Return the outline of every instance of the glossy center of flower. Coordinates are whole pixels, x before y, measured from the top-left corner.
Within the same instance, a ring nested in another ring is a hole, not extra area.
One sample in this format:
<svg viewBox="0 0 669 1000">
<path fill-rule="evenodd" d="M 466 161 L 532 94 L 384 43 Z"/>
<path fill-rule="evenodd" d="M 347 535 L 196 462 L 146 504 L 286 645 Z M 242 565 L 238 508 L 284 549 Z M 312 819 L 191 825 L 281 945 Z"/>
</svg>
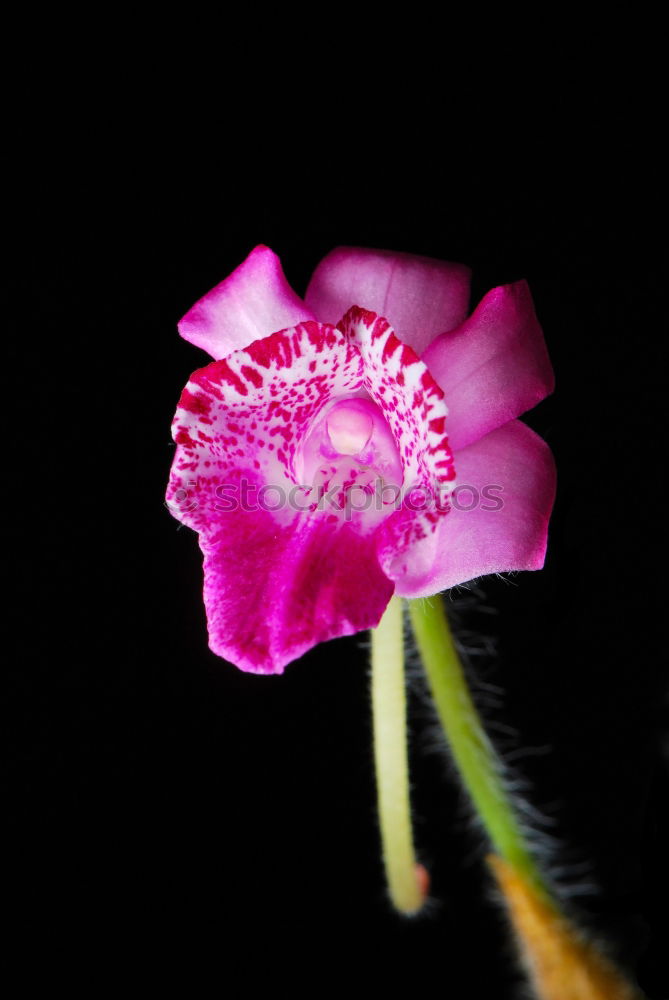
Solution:
<svg viewBox="0 0 669 1000">
<path fill-rule="evenodd" d="M 333 400 L 325 406 L 310 428 L 297 454 L 294 470 L 295 479 L 303 485 L 331 490 L 337 484 L 343 491 L 360 488 L 365 484 L 372 490 L 373 484 L 401 486 L 403 479 L 402 464 L 395 439 L 381 409 L 367 396 L 358 395 Z"/>
<path fill-rule="evenodd" d="M 329 411 L 326 421 L 326 427 L 329 440 L 336 453 L 343 455 L 359 455 L 367 445 L 373 433 L 374 423 L 371 415 L 368 410 L 368 405 L 365 400 L 352 399 L 343 401 L 337 404 Z"/>
</svg>

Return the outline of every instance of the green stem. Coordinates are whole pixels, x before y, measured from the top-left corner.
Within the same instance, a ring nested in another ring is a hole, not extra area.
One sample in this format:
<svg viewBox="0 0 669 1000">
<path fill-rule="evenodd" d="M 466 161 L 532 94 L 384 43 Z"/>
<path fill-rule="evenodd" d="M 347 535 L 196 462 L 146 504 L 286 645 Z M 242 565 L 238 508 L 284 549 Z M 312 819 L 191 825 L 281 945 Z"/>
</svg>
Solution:
<svg viewBox="0 0 669 1000">
<path fill-rule="evenodd" d="M 385 868 L 389 893 L 395 908 L 406 914 L 417 913 L 424 901 L 414 850 L 411 824 L 407 748 L 403 618 L 402 601 L 393 596 L 378 627 L 372 631 L 372 693 L 374 746 L 379 818 Z"/>
<path fill-rule="evenodd" d="M 548 902 L 553 902 L 538 867 L 531 854 L 523 831 L 503 779 L 503 766 L 484 730 L 468 688 L 466 678 L 451 633 L 442 600 L 436 597 L 429 599 L 415 599 L 408 602 L 412 626 L 440 720 L 461 778 L 494 848 Z"/>
</svg>

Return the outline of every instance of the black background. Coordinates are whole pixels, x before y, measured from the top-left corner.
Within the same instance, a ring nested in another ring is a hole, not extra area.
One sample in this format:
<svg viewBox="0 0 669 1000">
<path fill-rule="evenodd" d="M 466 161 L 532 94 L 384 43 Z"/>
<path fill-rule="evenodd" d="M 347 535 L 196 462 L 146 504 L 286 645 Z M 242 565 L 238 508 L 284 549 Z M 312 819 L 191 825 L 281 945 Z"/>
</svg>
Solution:
<svg viewBox="0 0 669 1000">
<path fill-rule="evenodd" d="M 318 647 L 276 679 L 245 675 L 207 651 L 197 541 L 161 505 L 172 452 L 169 425 L 181 387 L 205 356 L 176 336 L 176 322 L 195 300 L 232 270 L 259 241 L 272 246 L 300 294 L 320 257 L 337 244 L 383 247 L 464 262 L 474 268 L 473 304 L 492 286 L 527 277 L 557 373 L 557 393 L 525 418 L 552 445 L 560 482 L 545 570 L 453 595 L 451 604 L 478 677 L 503 689 L 500 705 L 481 689 L 481 709 L 554 840 L 552 863 L 577 915 L 631 968 L 652 998 L 666 996 L 667 784 L 665 679 L 661 668 L 664 601 L 657 571 L 664 499 L 660 486 L 664 378 L 655 291 L 659 283 L 658 174 L 642 146 L 632 174 L 619 154 L 643 132 L 635 105 L 570 94 L 513 113 L 493 102 L 480 110 L 479 145 L 451 141 L 408 116 L 391 132 L 340 116 L 309 137 L 291 123 L 258 121 L 253 143 L 235 118 L 156 137 L 149 115 L 131 129 L 111 111 L 88 134 L 79 122 L 76 152 L 57 128 L 32 160 L 19 269 L 5 291 L 6 314 L 12 323 L 5 345 L 20 399 L 5 442 L 37 477 L 30 489 L 14 463 L 7 540 L 21 542 L 12 581 L 17 639 L 9 667 L 8 895 L 12 924 L 31 955 L 53 953 L 79 974 L 90 966 L 93 983 L 132 970 L 132 979 L 213 970 L 222 984 L 239 972 L 250 986 L 263 971 L 288 987 L 305 979 L 308 960 L 319 972 L 313 988 L 340 976 L 387 985 L 435 981 L 451 996 L 512 997 L 516 981 L 507 930 L 492 902 L 481 836 L 473 829 L 415 677 L 412 701 L 412 760 L 418 850 L 432 872 L 432 903 L 427 916 L 409 922 L 392 915 L 384 897 L 375 815 L 365 635 Z M 504 140 L 490 130 L 497 118 Z"/>
</svg>

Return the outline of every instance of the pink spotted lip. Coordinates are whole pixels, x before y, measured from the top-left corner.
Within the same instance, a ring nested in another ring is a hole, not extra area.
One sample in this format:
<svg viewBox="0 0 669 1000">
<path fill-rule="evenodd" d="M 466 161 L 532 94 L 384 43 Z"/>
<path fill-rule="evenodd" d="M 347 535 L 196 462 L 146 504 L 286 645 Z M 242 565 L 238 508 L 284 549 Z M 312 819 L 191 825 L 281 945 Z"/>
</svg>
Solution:
<svg viewBox="0 0 669 1000">
<path fill-rule="evenodd" d="M 181 334 L 219 359 L 193 374 L 181 397 L 172 429 L 177 446 L 167 498 L 174 515 L 197 531 L 204 558 L 204 595 L 211 649 L 249 671 L 276 672 L 317 642 L 377 625 L 393 589 L 405 596 L 427 595 L 488 572 L 538 568 L 543 562 L 555 477 L 549 449 L 516 417 L 552 389 L 552 370 L 525 283 L 495 289 L 466 320 L 468 273 L 462 266 L 389 252 L 341 249 L 324 258 L 313 276 L 304 305 L 287 284 L 276 255 L 259 246 L 230 277 L 197 303 L 180 324 Z M 373 509 L 331 509 L 316 502 L 320 491 L 341 499 L 370 491 L 379 483 L 408 490 L 438 490 L 443 502 L 435 507 L 405 504 Z M 493 481 L 504 489 L 504 509 L 494 515 L 479 508 L 466 514 L 448 504 L 457 468 L 459 480 L 479 489 Z M 230 486 L 259 493 L 270 487 L 301 490 L 299 506 L 230 506 L 221 499 Z"/>
<path fill-rule="evenodd" d="M 286 486 L 317 484 L 330 489 L 329 472 L 342 478 L 342 488 L 352 484 L 366 468 L 387 482 L 405 487 L 453 482 L 455 471 L 445 431 L 447 409 L 441 392 L 412 350 L 399 342 L 387 321 L 354 306 L 336 328 L 310 322 L 277 333 L 195 373 L 184 390 L 173 425 L 173 436 L 179 448 L 172 472 L 179 474 L 172 491 L 175 496 L 197 479 L 197 489 L 188 492 L 198 503 L 183 519 L 198 531 L 217 532 L 221 520 L 211 512 L 211 486 L 223 484 L 225 471 L 244 471 L 260 483 Z M 343 444 L 341 414 L 364 421 L 365 433 L 357 453 Z M 294 519 L 292 510 L 276 512 L 277 519 Z M 338 435 L 339 451 L 332 444 L 333 425 Z M 416 524 L 413 529 L 423 535 L 429 526 Z"/>
<path fill-rule="evenodd" d="M 357 537 L 355 565 L 348 565 L 346 593 L 353 596 L 344 620 L 332 616 L 332 580 L 321 580 L 311 595 L 301 595 L 299 605 L 308 604 L 312 637 L 328 638 L 336 631 L 368 627 L 382 612 L 393 589 L 392 581 L 382 570 L 377 552 L 391 543 L 397 553 L 434 531 L 437 519 L 449 512 L 446 504 L 438 511 L 367 510 L 344 520 L 346 490 L 371 488 L 374 477 L 403 486 L 454 481 L 454 466 L 445 431 L 446 409 L 443 395 L 412 350 L 401 344 L 386 320 L 354 306 L 337 327 L 311 321 L 266 337 L 194 373 L 184 391 L 172 426 L 177 447 L 167 499 L 182 521 L 198 531 L 209 575 L 204 584 L 212 647 L 223 655 L 231 656 L 233 606 L 247 621 L 252 615 L 247 603 L 251 595 L 267 609 L 268 589 L 275 595 L 294 589 L 291 552 L 306 543 L 315 566 L 322 557 L 322 531 L 328 532 L 328 548 L 344 556 Z M 220 512 L 220 489 L 243 474 L 260 487 L 269 484 L 289 490 L 300 483 L 341 496 L 341 515 L 314 502 L 297 512 L 287 505 L 276 510 Z M 293 659 L 296 640 L 289 638 L 292 625 L 285 614 L 280 634 L 278 627 L 261 644 L 263 656 L 246 663 L 250 669 L 260 669 L 267 660 L 277 669 L 272 646 L 288 644 Z M 247 548 L 249 530 L 256 546 L 252 576 L 238 582 L 228 560 L 221 566 L 221 551 Z M 267 562 L 266 537 L 278 535 L 284 539 L 279 562 Z M 227 610 L 222 628 L 210 630 L 223 603 Z M 370 589 L 369 581 L 384 580 L 383 585 Z M 344 448 L 334 452 L 333 437 Z M 185 494 L 189 504 L 177 507 Z M 357 435 L 361 450 L 352 449 Z"/>
</svg>

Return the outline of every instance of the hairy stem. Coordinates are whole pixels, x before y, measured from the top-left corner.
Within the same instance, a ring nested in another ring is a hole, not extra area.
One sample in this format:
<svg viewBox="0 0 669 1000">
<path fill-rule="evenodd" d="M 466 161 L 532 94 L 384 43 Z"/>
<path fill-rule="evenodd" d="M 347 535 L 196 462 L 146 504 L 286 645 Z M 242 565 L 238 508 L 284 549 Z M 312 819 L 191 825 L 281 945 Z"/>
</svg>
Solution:
<svg viewBox="0 0 669 1000">
<path fill-rule="evenodd" d="M 408 601 L 411 622 L 434 701 L 459 774 L 493 847 L 547 903 L 552 901 L 539 869 L 531 854 L 517 814 L 503 779 L 503 766 L 483 727 L 469 691 L 465 675 L 452 636 L 441 597 Z"/>
</svg>

